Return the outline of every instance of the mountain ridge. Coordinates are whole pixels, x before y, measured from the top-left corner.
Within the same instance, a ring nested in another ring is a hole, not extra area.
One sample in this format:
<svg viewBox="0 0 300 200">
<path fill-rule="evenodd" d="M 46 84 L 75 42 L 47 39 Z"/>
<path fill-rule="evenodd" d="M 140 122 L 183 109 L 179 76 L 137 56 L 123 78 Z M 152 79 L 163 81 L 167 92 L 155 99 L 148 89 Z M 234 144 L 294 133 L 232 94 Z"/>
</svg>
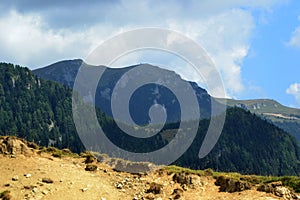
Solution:
<svg viewBox="0 0 300 200">
<path fill-rule="evenodd" d="M 281 128 L 290 134 L 296 137 L 296 138 L 300 144 L 300 109 L 292 108 L 282 105 L 278 102 L 274 100 L 270 99 L 260 99 L 244 100 L 226 99 L 227 106 L 232 107 L 236 106 L 249 111 L 270 122 Z M 78 70 L 81 65 L 92 66 L 87 64 L 81 59 L 77 59 L 71 60 L 60 61 L 50 65 L 32 71 L 38 76 L 49 80 L 53 80 L 68 86 L 73 87 L 75 76 L 77 74 Z M 223 99 L 214 98 L 210 98 L 210 97 L 206 90 L 202 89 L 195 82 L 190 82 L 193 88 L 198 92 L 199 97 L 199 102 L 203 102 L 213 100 L 221 100 L 222 105 Z M 102 89 L 98 89 L 98 93 L 96 93 L 96 98 L 101 98 L 101 93 L 107 98 L 109 99 L 110 97 L 109 93 L 113 90 L 113 86 L 110 86 L 107 88 L 102 87 Z M 104 98 L 104 103 L 98 105 L 98 107 L 104 111 L 107 114 L 112 117 L 112 111 L 108 108 L 110 105 L 110 101 Z M 206 118 L 210 116 L 210 102 L 206 105 L 199 105 L 203 108 L 201 113 L 203 118 Z M 115 71 L 122 70 L 121 75 L 129 70 L 130 66 L 126 68 L 107 68 L 110 70 Z M 147 117 L 136 114 L 138 116 L 135 118 L 144 118 L 139 124 L 147 123 L 148 119 Z M 144 106 L 138 108 L 138 110 L 142 110 L 143 113 L 147 113 L 148 109 L 140 109 Z M 178 117 L 169 121 L 170 122 L 174 122 Z M 115 78 L 119 79 L 120 75 L 119 73 Z M 103 82 L 110 82 L 109 78 Z M 112 77 L 109 74 L 108 77 Z M 139 113 L 136 110 L 135 113 Z"/>
<path fill-rule="evenodd" d="M 67 60 L 58 62 L 40 69 L 33 70 L 33 73 L 39 77 L 48 80 L 52 80 L 72 88 L 74 84 L 79 68 L 82 67 L 87 71 L 92 71 L 89 73 L 93 74 L 92 70 L 99 67 L 105 69 L 98 84 L 95 95 L 95 105 L 104 112 L 111 117 L 113 117 L 111 105 L 112 92 L 113 92 L 117 83 L 124 74 L 136 67 L 140 67 L 150 69 L 147 74 L 142 74 L 138 75 L 140 80 L 147 80 L 147 78 L 153 74 L 158 74 L 162 77 L 160 81 L 167 82 L 172 76 L 173 85 L 180 84 L 180 82 L 185 82 L 190 84 L 196 93 L 196 97 L 201 108 L 201 119 L 210 117 L 211 113 L 211 106 L 212 102 L 217 107 L 219 103 L 210 96 L 205 89 L 199 87 L 196 83 L 183 80 L 178 74 L 173 71 L 162 69 L 156 66 L 145 64 L 134 65 L 122 68 L 111 68 L 104 66 L 99 66 L 89 65 L 80 60 Z M 147 124 L 150 120 L 148 112 L 154 102 L 165 106 L 166 110 L 171 113 L 167 113 L 167 122 L 170 123 L 180 121 L 180 117 L 181 113 L 179 109 L 179 102 L 175 95 L 167 88 L 158 84 L 147 84 L 142 86 L 136 90 L 130 100 L 129 108 L 133 119 L 137 124 L 142 125 Z M 79 83 L 79 87 L 84 88 L 85 94 L 83 95 L 85 99 L 94 99 L 91 95 L 89 84 L 88 82 L 86 83 Z M 123 119 L 121 120 L 125 121 L 128 119 Z M 151 94 L 156 93 L 156 96 Z M 87 77 L 87 82 L 88 80 L 90 77 Z M 144 102 L 141 104 L 138 102 Z"/>
</svg>

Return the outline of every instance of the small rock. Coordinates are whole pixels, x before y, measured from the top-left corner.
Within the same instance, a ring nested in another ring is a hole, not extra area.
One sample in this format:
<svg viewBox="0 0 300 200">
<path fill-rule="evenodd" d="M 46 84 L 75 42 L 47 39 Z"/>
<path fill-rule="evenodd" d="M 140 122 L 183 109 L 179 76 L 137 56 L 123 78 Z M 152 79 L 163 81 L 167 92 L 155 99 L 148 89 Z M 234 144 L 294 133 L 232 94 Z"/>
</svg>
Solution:
<svg viewBox="0 0 300 200">
<path fill-rule="evenodd" d="M 42 182 L 50 184 L 54 182 L 52 179 L 48 178 L 42 178 Z"/>
<path fill-rule="evenodd" d="M 118 189 L 122 189 L 123 185 L 120 183 L 118 183 L 114 186 Z"/>
<path fill-rule="evenodd" d="M 26 185 L 28 186 L 24 186 L 24 189 L 32 190 L 37 186 L 30 185 Z"/>
<path fill-rule="evenodd" d="M 13 182 L 14 181 L 18 181 L 19 179 L 18 175 L 16 175 L 12 177 Z"/>
<path fill-rule="evenodd" d="M 48 193 L 48 191 L 47 190 L 43 190 L 42 193 L 42 194 L 47 195 Z"/>
<path fill-rule="evenodd" d="M 192 184 L 192 176 L 191 178 L 188 174 L 182 173 L 175 173 L 172 178 L 174 182 L 178 183 L 182 185 L 188 185 Z"/>
<path fill-rule="evenodd" d="M 38 193 L 38 188 L 36 187 L 35 186 L 32 190 L 33 193 Z"/>
<path fill-rule="evenodd" d="M 174 188 L 172 195 L 174 195 L 174 199 L 180 199 L 183 194 L 183 190 L 180 188 L 176 188 L 175 190 Z"/>
<path fill-rule="evenodd" d="M 23 175 L 27 178 L 29 178 L 33 175 L 29 174 L 25 174 Z"/>
<path fill-rule="evenodd" d="M 130 178 L 127 177 L 123 180 L 126 182 L 132 181 L 130 179 Z"/>
<path fill-rule="evenodd" d="M 153 181 L 150 185 L 150 188 L 145 192 L 148 193 L 152 193 L 157 194 L 161 193 L 162 189 L 163 186 L 160 184 L 158 184 L 154 182 Z"/>
<path fill-rule="evenodd" d="M 81 191 L 84 192 L 88 190 L 88 188 L 82 188 Z"/>
<path fill-rule="evenodd" d="M 88 155 L 87 157 L 86 155 L 86 160 L 84 162 L 85 164 L 89 164 L 97 161 L 97 158 L 96 157 L 92 155 Z"/>
<path fill-rule="evenodd" d="M 11 184 L 7 183 L 3 185 L 6 187 L 9 187 L 10 185 Z"/>
<path fill-rule="evenodd" d="M 222 192 L 227 192 L 231 193 L 236 192 L 240 192 L 242 191 L 251 189 L 251 185 L 249 182 L 245 181 L 237 180 L 229 177 L 223 176 L 218 176 L 216 180 L 215 185 L 220 186 L 219 191 Z"/>
<path fill-rule="evenodd" d="M 272 182 L 271 185 L 271 186 L 275 188 L 275 187 L 282 186 L 283 186 L 282 182 L 280 181 L 276 182 Z"/>
<path fill-rule="evenodd" d="M 102 197 L 101 196 L 100 200 L 106 200 L 106 198 Z"/>
<path fill-rule="evenodd" d="M 155 195 L 151 193 L 151 194 L 146 195 L 145 198 L 145 199 L 150 200 L 154 200 L 155 199 Z"/>
<path fill-rule="evenodd" d="M 43 186 L 45 185 L 41 182 L 37 182 L 37 183 L 39 186 Z"/>
<path fill-rule="evenodd" d="M 88 164 L 88 166 L 87 164 L 85 170 L 88 171 L 96 171 L 97 170 L 97 166 L 92 164 Z"/>
<path fill-rule="evenodd" d="M 278 187 L 276 187 L 275 190 L 275 195 L 280 197 L 284 197 L 286 199 L 291 199 L 292 194 L 291 193 L 291 192 L 288 188 L 280 186 Z"/>
</svg>

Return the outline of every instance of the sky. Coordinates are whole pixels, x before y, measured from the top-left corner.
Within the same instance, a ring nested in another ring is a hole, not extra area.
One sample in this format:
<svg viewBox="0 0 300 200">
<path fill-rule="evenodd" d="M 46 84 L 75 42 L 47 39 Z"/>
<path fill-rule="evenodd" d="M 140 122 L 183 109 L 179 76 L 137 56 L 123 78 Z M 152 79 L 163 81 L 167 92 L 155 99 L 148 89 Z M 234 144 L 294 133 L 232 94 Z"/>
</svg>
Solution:
<svg viewBox="0 0 300 200">
<path fill-rule="evenodd" d="M 87 1 L 67 0 L 63 1 L 55 0 L 31 0 L 25 1 L 19 0 L 1 0 L 0 5 L 0 61 L 18 64 L 33 69 L 39 68 L 61 60 L 79 58 L 84 59 L 100 44 L 113 36 L 136 28 L 151 27 L 165 28 L 176 31 L 192 39 L 204 48 L 215 64 L 217 69 L 220 73 L 226 90 L 227 97 L 238 99 L 250 99 L 265 98 L 274 99 L 287 106 L 300 108 L 300 4 L 295 0 L 229 0 L 225 1 L 217 0 L 194 0 L 189 1 L 171 0 L 160 1 L 156 0 L 127 0 L 99 1 L 93 0 Z M 164 56 L 157 52 L 150 52 L 142 53 L 138 52 L 120 59 L 118 65 L 130 65 L 138 63 L 157 63 L 163 66 L 173 66 L 175 71 L 180 74 L 183 78 L 201 83 L 193 71 L 187 69 L 183 63 L 171 56 Z"/>
</svg>

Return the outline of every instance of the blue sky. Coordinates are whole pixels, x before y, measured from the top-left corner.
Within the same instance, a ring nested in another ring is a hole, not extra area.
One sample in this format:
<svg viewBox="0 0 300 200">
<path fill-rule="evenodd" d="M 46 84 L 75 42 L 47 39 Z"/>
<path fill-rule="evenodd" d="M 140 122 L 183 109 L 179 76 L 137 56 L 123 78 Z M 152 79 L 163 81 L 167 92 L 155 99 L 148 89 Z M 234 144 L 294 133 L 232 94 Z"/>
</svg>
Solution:
<svg viewBox="0 0 300 200">
<path fill-rule="evenodd" d="M 33 0 L 29 1 L 13 0 L 2 0 L 0 4 L 0 45 L 0 60 L 26 66 L 32 69 L 38 68 L 63 59 L 84 58 L 88 56 L 91 51 L 104 41 L 114 35 L 134 28 L 149 27 L 156 27 L 167 28 L 181 33 L 196 41 L 204 48 L 215 63 L 222 76 L 228 97 L 240 99 L 267 98 L 274 99 L 287 106 L 300 107 L 300 4 L 295 0 L 260 0 L 256 1 L 244 0 L 233 0 L 223 1 L 219 0 L 185 1 L 152 1 L 148 0 L 142 1 L 133 0 L 99 1 L 95 0 L 87 1 L 54 1 L 47 0 L 43 1 Z M 163 57 L 154 53 L 142 55 L 136 54 L 122 59 L 119 63 L 127 65 L 143 62 L 159 63 L 163 66 L 169 66 L 185 78 L 200 82 L 192 71 L 186 69 L 181 62 L 175 62 L 173 57 Z"/>
<path fill-rule="evenodd" d="M 294 94 L 287 94 L 287 89 L 291 84 L 299 83 L 300 79 L 300 50 L 299 42 L 296 44 L 290 44 L 291 39 L 293 36 L 299 40 L 299 34 L 295 34 L 295 31 L 300 24 L 299 16 L 300 10 L 299 2 L 293 1 L 289 1 L 287 4 L 277 7 L 269 16 L 266 23 L 257 23 L 257 25 L 251 40 L 251 49 L 249 55 L 244 60 L 242 67 L 243 80 L 257 86 L 257 92 L 253 92 L 248 94 L 242 95 L 242 98 L 273 98 L 286 105 L 299 107 L 299 90 L 291 93 Z M 259 17 L 257 15 L 255 19 L 259 21 Z"/>
</svg>

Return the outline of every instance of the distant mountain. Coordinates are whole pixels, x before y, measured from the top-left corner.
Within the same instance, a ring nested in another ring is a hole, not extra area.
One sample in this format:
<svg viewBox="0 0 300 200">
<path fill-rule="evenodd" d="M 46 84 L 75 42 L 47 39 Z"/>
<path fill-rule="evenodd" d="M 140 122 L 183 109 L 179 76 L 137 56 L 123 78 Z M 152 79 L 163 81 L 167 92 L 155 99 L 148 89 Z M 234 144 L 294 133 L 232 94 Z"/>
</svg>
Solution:
<svg viewBox="0 0 300 200">
<path fill-rule="evenodd" d="M 136 67 L 141 67 L 151 69 L 149 73 L 142 74 L 138 75 L 141 80 L 146 79 L 153 74 L 158 74 L 162 77 L 160 81 L 168 82 L 171 78 L 175 81 L 171 84 L 176 85 L 183 81 L 179 75 L 172 71 L 167 70 L 154 66 L 146 64 L 131 66 L 123 68 L 110 68 L 103 66 L 94 66 L 88 65 L 81 60 L 77 59 L 78 60 L 70 60 L 58 62 L 48 66 L 33 71 L 37 76 L 48 80 L 52 80 L 70 87 L 73 87 L 77 73 L 81 65 L 92 71 L 94 67 L 99 67 L 105 69 L 101 79 L 97 87 L 95 105 L 108 115 L 112 117 L 111 102 L 112 92 L 118 80 L 128 71 Z M 130 106 L 129 104 L 130 113 L 135 123 L 142 125 L 147 124 L 150 119 L 148 115 L 149 108 L 155 103 L 163 105 L 167 112 L 167 122 L 170 123 L 180 121 L 180 108 L 179 103 L 175 95 L 166 88 L 157 84 L 149 84 L 141 87 L 134 93 L 130 100 Z M 201 119 L 208 118 L 210 117 L 211 109 L 211 101 L 216 101 L 211 98 L 207 91 L 201 88 L 195 83 L 189 81 L 196 94 L 199 103 Z M 84 85 L 81 86 L 86 88 L 86 94 L 85 99 L 93 99 L 90 95 L 90 89 Z M 215 102 L 216 106 L 219 103 Z M 192 107 L 190 112 L 193 112 Z"/>
<path fill-rule="evenodd" d="M 251 112 L 257 115 L 262 118 L 267 120 L 291 134 L 295 136 L 299 143 L 300 143 L 300 109 L 292 108 L 287 107 L 282 105 L 276 101 L 268 99 L 241 100 L 237 100 L 229 99 L 228 98 L 227 103 L 230 106 L 234 106 L 242 108 Z"/>
<path fill-rule="evenodd" d="M 300 144 L 300 109 L 297 109 L 286 107 L 275 101 L 266 99 L 250 100 L 239 100 L 227 99 L 227 105 L 231 107 L 236 106 L 248 110 L 264 119 L 266 119 L 291 134 L 295 136 Z M 153 85 L 148 85 L 134 95 L 134 97 L 131 102 L 130 113 L 137 124 L 147 124 L 149 121 L 148 111 L 153 102 L 164 104 L 169 112 L 167 122 L 175 122 L 179 121 L 180 111 L 178 108 L 179 103 L 169 91 L 162 87 Z M 74 81 L 81 65 L 92 68 L 96 66 L 92 66 L 85 63 L 80 59 L 57 62 L 48 66 L 34 70 L 33 73 L 42 78 L 55 81 L 70 87 L 73 87 Z M 123 68 L 108 68 L 104 66 L 98 66 L 106 70 L 105 71 L 96 92 L 96 105 L 104 112 L 110 116 L 112 116 L 111 105 L 111 96 L 113 89 L 120 77 L 134 67 L 134 66 Z M 210 98 L 209 94 L 203 89 L 199 87 L 196 83 L 190 82 L 196 92 L 200 108 L 201 108 L 201 119 L 208 118 L 211 112 L 211 101 L 215 98 Z M 165 76 L 177 76 L 179 80 L 183 80 L 174 72 L 149 65 L 143 64 L 146 67 L 151 67 L 155 73 L 165 74 Z M 89 89 L 87 89 L 86 99 L 92 99 L 89 95 Z M 157 94 L 153 95 L 154 91 Z"/>
<path fill-rule="evenodd" d="M 299 173 L 300 148 L 294 137 L 275 126 L 243 109 L 234 107 L 227 110 L 227 116 L 221 136 L 217 144 L 209 155 L 200 160 L 198 157 L 199 150 L 209 125 L 210 120 L 209 118 L 201 120 L 198 132 L 196 138 L 191 146 L 174 164 L 196 169 L 212 168 L 219 171 L 235 171 L 243 173 L 266 175 L 295 175 Z M 122 148 L 134 152 L 146 152 L 153 151 L 160 148 L 169 143 L 177 132 L 178 128 L 177 122 L 167 124 L 160 133 L 148 139 L 135 138 L 123 133 L 118 127 L 113 119 L 102 117 L 101 124 L 107 136 L 113 143 Z M 73 60 L 71 61 L 62 61 L 41 69 L 35 70 L 34 73 L 41 77 L 59 82 L 72 87 L 76 73 L 83 61 L 81 60 Z M 103 76 L 102 85 L 98 86 L 96 97 L 101 99 L 106 103 L 97 105 L 108 114 L 111 114 L 109 106 L 112 89 L 119 78 L 134 65 L 128 68 L 116 69 L 104 68 L 108 70 Z M 210 97 L 207 92 L 194 84 L 192 84 L 196 91 L 201 109 L 202 111 L 202 105 L 207 115 L 210 111 Z M 152 86 L 145 89 L 141 94 L 137 94 L 134 104 L 147 105 L 153 103 L 153 99 L 143 99 L 143 94 L 153 90 L 156 86 Z M 138 114 L 136 120 L 143 125 L 147 120 L 144 115 L 140 116 Z M 168 75 L 176 76 L 176 73 L 165 70 Z M 178 118 L 174 117 L 169 119 L 170 123 Z M 148 105 L 143 108 L 138 108 L 146 112 Z M 168 96 L 163 98 L 168 102 L 170 99 Z M 179 111 L 175 109 L 171 114 L 175 114 Z M 156 69 L 163 73 L 163 69 Z M 144 66 L 147 67 L 157 67 L 151 66 Z"/>
</svg>

